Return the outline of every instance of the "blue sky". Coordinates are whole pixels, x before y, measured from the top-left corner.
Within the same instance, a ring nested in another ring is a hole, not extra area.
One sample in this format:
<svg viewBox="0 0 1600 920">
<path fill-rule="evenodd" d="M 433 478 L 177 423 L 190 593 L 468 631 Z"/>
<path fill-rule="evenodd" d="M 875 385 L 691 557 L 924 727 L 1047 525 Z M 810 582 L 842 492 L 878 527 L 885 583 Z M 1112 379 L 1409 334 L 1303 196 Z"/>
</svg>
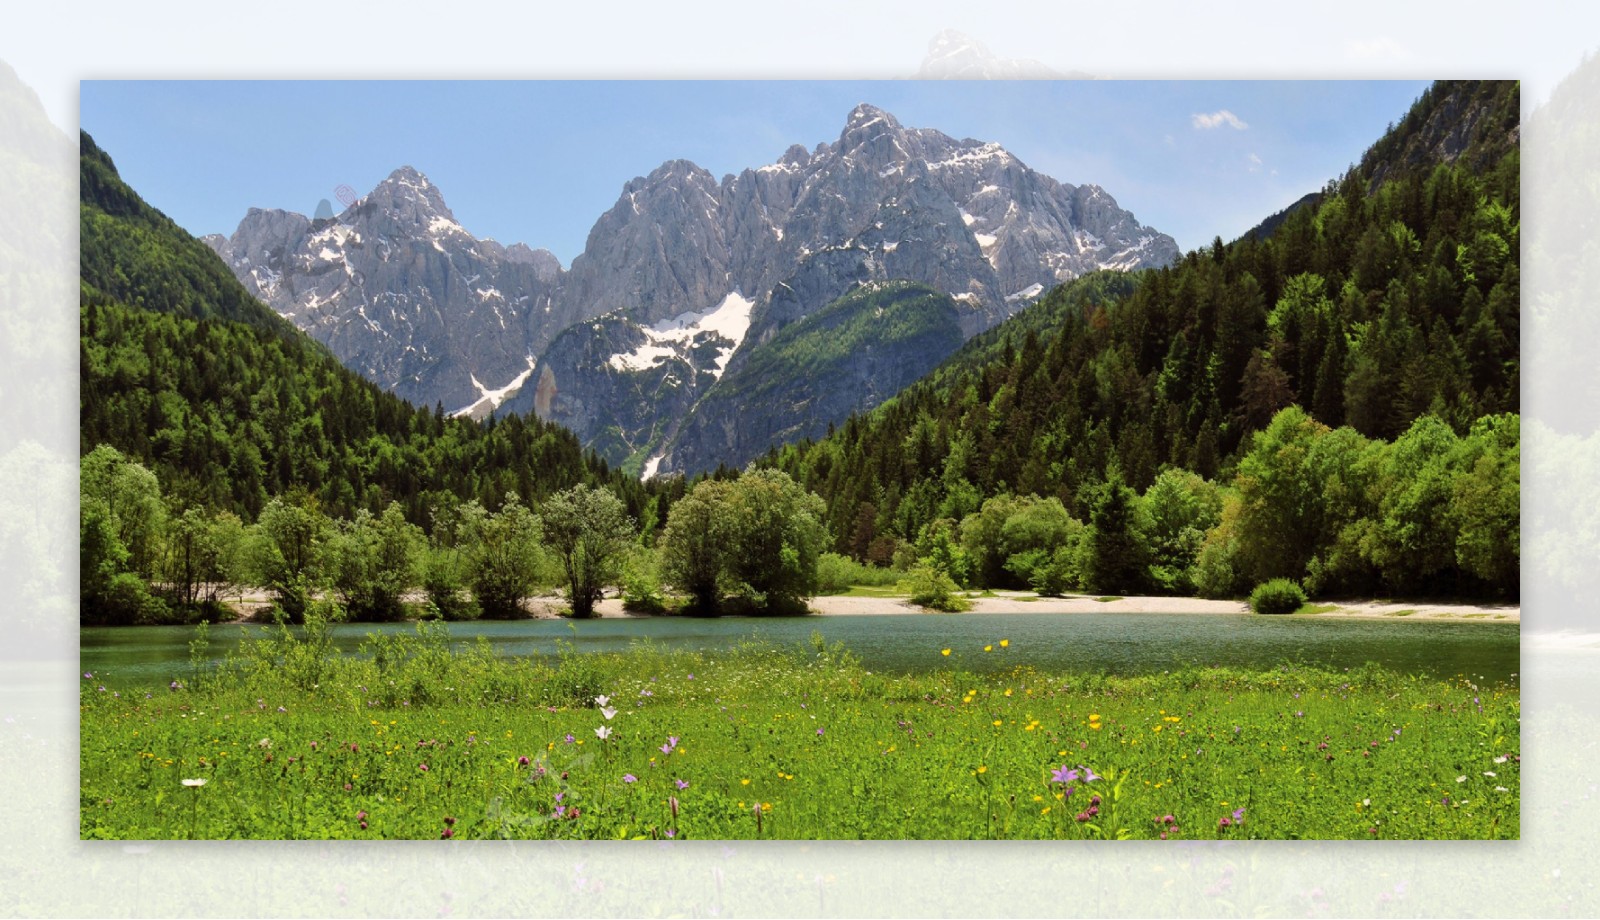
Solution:
<svg viewBox="0 0 1600 920">
<path fill-rule="evenodd" d="M 850 109 L 863 100 L 891 112 L 905 125 L 1000 143 L 1032 167 L 1070 184 L 1098 183 L 1145 224 L 1171 234 L 1185 251 L 1240 234 L 1268 215 L 1341 173 L 1428 85 L 1414 81 L 1213 82 L 1079 81 L 1006 82 L 838 81 L 557 81 L 513 82 L 83 81 L 80 100 L 81 122 L 140 194 L 192 233 L 231 232 L 249 207 L 282 208 L 309 214 L 342 183 L 364 194 L 401 164 L 417 167 L 439 186 L 460 223 L 477 236 L 547 248 L 569 266 L 597 217 L 614 204 L 624 183 L 675 157 L 692 160 L 718 176 L 773 162 L 790 145 L 836 141 Z"/>
</svg>

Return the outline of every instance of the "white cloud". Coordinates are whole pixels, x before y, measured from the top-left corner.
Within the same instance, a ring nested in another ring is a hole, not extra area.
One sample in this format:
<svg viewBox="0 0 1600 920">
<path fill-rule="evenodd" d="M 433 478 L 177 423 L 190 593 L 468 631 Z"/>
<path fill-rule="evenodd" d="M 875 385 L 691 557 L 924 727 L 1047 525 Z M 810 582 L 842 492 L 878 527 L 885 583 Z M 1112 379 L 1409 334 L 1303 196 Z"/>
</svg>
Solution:
<svg viewBox="0 0 1600 920">
<path fill-rule="evenodd" d="M 1194 114 L 1191 118 L 1194 128 L 1202 130 L 1209 130 L 1225 125 L 1238 130 L 1247 130 L 1248 125 L 1229 110 L 1223 109 L 1216 112 L 1207 114 L 1203 113 Z"/>
<path fill-rule="evenodd" d="M 1247 159 L 1249 163 L 1249 172 L 1254 173 L 1259 171 L 1262 165 L 1262 160 L 1257 154 L 1252 152 L 1248 155 Z"/>
</svg>

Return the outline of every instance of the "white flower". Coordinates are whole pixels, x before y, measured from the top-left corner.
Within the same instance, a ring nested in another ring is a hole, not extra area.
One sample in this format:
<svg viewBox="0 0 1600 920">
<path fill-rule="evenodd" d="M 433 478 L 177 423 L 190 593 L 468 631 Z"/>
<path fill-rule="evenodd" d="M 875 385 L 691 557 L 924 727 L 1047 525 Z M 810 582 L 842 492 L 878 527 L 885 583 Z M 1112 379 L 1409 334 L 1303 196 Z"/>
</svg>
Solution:
<svg viewBox="0 0 1600 920">
<path fill-rule="evenodd" d="M 1494 758 L 1493 762 L 1497 764 L 1502 764 L 1506 762 L 1508 758 L 1503 755 Z"/>
<path fill-rule="evenodd" d="M 182 785 L 190 787 L 200 787 L 206 784 L 207 780 L 204 778 L 186 779 L 182 779 Z"/>
<path fill-rule="evenodd" d="M 1485 771 L 1483 774 L 1484 776 L 1494 778 L 1492 777 L 1496 777 L 1496 773 L 1492 771 Z"/>
<path fill-rule="evenodd" d="M 264 748 L 271 748 L 272 746 L 270 739 L 266 738 L 262 738 L 257 743 L 259 747 Z"/>
<path fill-rule="evenodd" d="M 1466 782 L 1467 778 L 1465 775 L 1457 777 L 1456 783 L 1462 783 Z"/>
<path fill-rule="evenodd" d="M 612 733 L 608 726 L 601 726 L 595 730 L 595 733 L 599 739 L 604 740 Z"/>
<path fill-rule="evenodd" d="M 616 709 L 607 707 L 601 709 L 601 713 L 607 721 L 611 720 L 617 713 Z"/>
<path fill-rule="evenodd" d="M 1494 791 L 1501 792 L 1509 792 L 1508 788 L 1501 786 L 1496 786 Z"/>
<path fill-rule="evenodd" d="M 605 695 L 600 695 L 595 698 L 596 704 L 602 707 L 609 705 L 609 697 Z"/>
</svg>

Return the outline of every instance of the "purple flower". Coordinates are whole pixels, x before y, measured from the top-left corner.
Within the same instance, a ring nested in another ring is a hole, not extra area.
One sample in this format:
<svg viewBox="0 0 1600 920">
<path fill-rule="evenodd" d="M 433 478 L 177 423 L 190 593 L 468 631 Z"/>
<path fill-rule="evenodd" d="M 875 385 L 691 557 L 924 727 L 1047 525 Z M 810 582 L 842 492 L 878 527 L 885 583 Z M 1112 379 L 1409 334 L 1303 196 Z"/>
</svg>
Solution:
<svg viewBox="0 0 1600 920">
<path fill-rule="evenodd" d="M 672 745 L 668 744 L 663 744 L 659 749 L 662 753 L 670 755 L 673 749 Z"/>
<path fill-rule="evenodd" d="M 1065 784 L 1074 782 L 1079 779 L 1079 774 L 1077 770 L 1073 769 L 1069 769 L 1065 764 L 1053 771 L 1051 781 L 1055 783 Z"/>
<path fill-rule="evenodd" d="M 668 743 L 671 747 L 675 748 L 680 740 L 678 736 L 669 736 Z"/>
<path fill-rule="evenodd" d="M 1081 823 L 1089 821 L 1091 816 L 1086 812 L 1081 812 L 1076 815 L 1076 820 Z"/>
<path fill-rule="evenodd" d="M 519 766 L 527 766 L 530 764 L 530 760 L 526 755 L 518 757 L 518 762 Z"/>
<path fill-rule="evenodd" d="M 693 680 L 695 679 L 694 675 L 691 673 L 687 675 L 687 679 L 689 680 Z"/>
<path fill-rule="evenodd" d="M 1230 818 L 1224 817 L 1219 820 L 1219 828 L 1226 828 L 1231 825 Z"/>
<path fill-rule="evenodd" d="M 675 782 L 678 789 L 681 790 L 688 788 L 689 782 L 678 778 Z"/>
<path fill-rule="evenodd" d="M 817 735 L 822 737 L 824 733 L 824 729 L 819 727 L 817 730 Z"/>
<path fill-rule="evenodd" d="M 630 773 L 628 773 L 623 775 L 623 782 L 629 784 L 633 783 L 637 781 L 637 777 Z"/>
<path fill-rule="evenodd" d="M 671 829 L 667 829 L 665 832 L 665 836 L 670 839 L 675 837 L 675 830 Z"/>
<path fill-rule="evenodd" d="M 1084 771 L 1084 780 L 1087 782 L 1097 781 L 1103 777 L 1095 773 L 1092 769 L 1080 764 L 1078 768 Z"/>
<path fill-rule="evenodd" d="M 569 733 L 565 734 L 564 743 L 569 744 L 575 743 L 575 739 L 573 735 Z"/>
<path fill-rule="evenodd" d="M 1235 824 L 1242 824 L 1244 819 L 1243 818 L 1246 810 L 1244 807 L 1240 807 L 1232 813 L 1232 819 Z"/>
<path fill-rule="evenodd" d="M 92 672 L 85 671 L 82 677 L 87 680 L 92 680 L 93 676 Z"/>
</svg>

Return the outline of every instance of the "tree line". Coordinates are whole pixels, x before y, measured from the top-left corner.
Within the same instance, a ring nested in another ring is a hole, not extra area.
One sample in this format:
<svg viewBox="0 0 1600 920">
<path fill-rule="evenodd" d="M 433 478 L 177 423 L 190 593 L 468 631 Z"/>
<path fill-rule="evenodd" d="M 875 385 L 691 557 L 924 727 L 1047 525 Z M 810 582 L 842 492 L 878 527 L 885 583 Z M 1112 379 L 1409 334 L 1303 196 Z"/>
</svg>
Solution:
<svg viewBox="0 0 1600 920">
<path fill-rule="evenodd" d="M 452 619 L 527 617 L 526 598 L 544 589 L 560 586 L 571 617 L 590 617 L 609 586 L 624 585 L 628 604 L 660 612 L 664 587 L 687 594 L 684 612 L 697 615 L 804 613 L 804 600 L 817 591 L 819 557 L 827 543 L 820 502 L 779 471 L 751 471 L 730 481 L 705 479 L 676 505 L 659 535 L 641 526 L 609 489 L 580 484 L 535 501 L 510 491 L 491 507 L 474 500 L 442 499 L 431 508 L 427 528 L 410 522 L 397 501 L 374 513 L 362 507 L 346 517 L 329 514 L 315 494 L 298 488 L 269 500 L 253 521 L 228 510 L 185 504 L 179 496 L 164 494 L 156 474 L 110 445 L 99 445 L 82 459 L 80 471 L 81 622 L 87 625 L 179 623 L 230 617 L 226 599 L 261 587 L 270 597 L 274 617 L 300 623 L 317 604 L 329 605 L 337 618 L 385 622 L 423 614 Z"/>
<path fill-rule="evenodd" d="M 970 342 L 939 369 L 870 413 L 853 417 L 825 438 L 773 448 L 759 463 L 785 471 L 824 499 L 834 550 L 864 560 L 887 561 L 902 543 L 924 548 L 995 500 L 1029 495 L 1059 503 L 1064 515 L 1089 526 L 1095 513 L 1122 513 L 1105 497 L 1172 487 L 1173 476 L 1189 476 L 1236 495 L 1254 481 L 1244 461 L 1286 410 L 1372 452 L 1417 443 L 1421 421 L 1433 442 L 1481 443 L 1479 428 L 1516 431 L 1520 371 L 1519 162 L 1514 136 L 1477 126 L 1469 146 L 1448 163 L 1397 133 L 1421 132 L 1453 97 L 1515 114 L 1515 84 L 1436 86 L 1376 152 L 1266 232 L 1192 252 L 1170 268 L 1125 275 L 1101 272 L 1064 285 L 1018 316 Z M 1370 528 L 1365 553 L 1302 550 L 1308 534 L 1297 535 L 1284 573 L 1325 590 L 1463 591 L 1505 595 L 1514 581 L 1493 565 L 1446 566 L 1433 558 L 1412 568 L 1382 561 L 1380 524 Z M 1369 497 L 1358 515 L 1380 523 L 1392 519 L 1376 510 L 1401 484 L 1375 475 L 1375 460 L 1361 467 Z M 1147 586 L 1183 590 L 1183 579 L 1149 574 Z M 1003 564 L 989 561 L 981 584 L 1002 583 Z M 1253 573 L 1263 565 L 1229 563 L 1236 572 Z M 1334 485 L 1308 482 L 1304 488 L 1321 493 Z"/>
</svg>

